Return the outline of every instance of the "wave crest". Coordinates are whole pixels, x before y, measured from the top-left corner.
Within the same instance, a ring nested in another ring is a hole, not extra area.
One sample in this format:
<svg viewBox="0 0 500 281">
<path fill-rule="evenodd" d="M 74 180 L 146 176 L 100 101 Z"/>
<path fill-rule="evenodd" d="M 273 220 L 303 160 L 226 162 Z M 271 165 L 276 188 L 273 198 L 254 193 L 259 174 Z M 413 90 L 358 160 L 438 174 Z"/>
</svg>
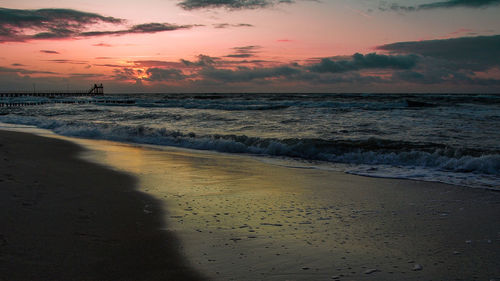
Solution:
<svg viewBox="0 0 500 281">
<path fill-rule="evenodd" d="M 69 136 L 149 144 L 173 146 L 203 150 L 212 150 L 222 152 L 278 156 L 356 165 L 387 165 L 411 168 L 415 167 L 443 171 L 462 173 L 469 173 L 500 176 L 500 151 L 483 151 L 475 149 L 454 148 L 440 144 L 430 143 L 417 143 L 371 138 L 364 140 L 339 140 L 305 139 L 292 138 L 288 139 L 266 138 L 253 137 L 242 135 L 200 135 L 195 133 L 172 131 L 162 128 L 154 128 L 143 126 L 124 126 L 102 123 L 71 122 L 23 116 L 6 115 L 0 117 L 2 122 L 30 125 L 51 130 L 58 134 Z"/>
</svg>

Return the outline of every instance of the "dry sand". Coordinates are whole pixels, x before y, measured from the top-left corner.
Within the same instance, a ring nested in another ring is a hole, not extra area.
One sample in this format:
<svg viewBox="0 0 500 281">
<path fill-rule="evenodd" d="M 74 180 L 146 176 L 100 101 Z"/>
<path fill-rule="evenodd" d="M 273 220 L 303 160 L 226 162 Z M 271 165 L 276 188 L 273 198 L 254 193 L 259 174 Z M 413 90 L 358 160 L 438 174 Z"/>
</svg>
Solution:
<svg viewBox="0 0 500 281">
<path fill-rule="evenodd" d="M 178 274 L 192 274 L 184 266 L 179 251 L 194 269 L 215 280 L 500 280 L 500 192 L 425 182 L 361 177 L 325 170 L 288 167 L 294 162 L 264 163 L 263 158 L 200 152 L 174 148 L 138 147 L 114 142 L 68 139 L 86 147 L 79 157 L 106 167 L 92 165 L 74 159 L 63 168 L 65 177 L 53 177 L 50 184 L 41 185 L 44 175 L 61 170 L 61 162 L 52 156 L 58 148 L 51 146 L 21 166 L 12 162 L 21 156 L 3 156 L 2 188 L 2 207 L 8 202 L 8 215 L 2 218 L 1 232 L 6 242 L 0 245 L 2 261 L 0 271 L 19 274 L 20 278 L 4 280 L 28 280 L 22 278 L 32 263 L 36 265 L 31 273 L 49 269 L 52 276 L 59 273 L 57 280 L 65 280 L 74 269 L 79 277 L 93 271 L 91 278 L 103 273 L 93 270 L 105 264 L 116 273 L 125 270 L 121 276 L 128 277 L 131 271 L 146 280 L 160 280 L 153 275 L 148 275 L 147 264 L 157 269 L 163 264 Z M 2 153 L 25 153 L 2 134 Z M 51 252 L 72 253 L 59 258 L 29 254 Z M 39 208 L 29 225 L 20 220 L 32 212 L 30 208 Z M 146 260 L 130 258 L 113 260 L 117 257 L 139 252 Z M 148 240 L 140 232 L 154 233 L 159 226 L 166 230 Z M 123 252 L 109 240 L 108 235 L 127 246 Z M 90 217 L 79 218 L 81 208 L 86 211 L 98 208 Z M 23 168 L 36 167 L 34 175 L 24 177 Z M 122 172 L 133 175 L 138 189 L 148 195 L 139 195 L 134 189 L 134 181 Z M 102 220 L 101 226 L 112 227 L 90 227 L 87 223 Z M 61 222 L 67 222 L 66 233 L 57 230 Z M 55 198 L 43 208 L 41 204 L 45 198 Z M 112 195 L 122 194 L 120 202 L 109 202 L 115 199 Z M 74 237 L 68 243 L 54 237 Z M 103 184 L 92 183 L 98 173 Z M 54 140 L 35 139 L 40 143 L 54 143 Z M 186 280 L 183 275 L 168 280 Z M 87 261 L 94 261 L 95 268 L 87 266 Z M 23 234 L 25 238 L 16 238 L 16 231 Z M 12 257 L 16 257 L 15 262 L 4 263 Z M 73 216 L 64 217 L 68 208 Z M 140 250 L 141 242 L 150 246 Z M 12 182 L 22 192 L 10 187 Z M 148 258 L 150 250 L 155 258 Z M 85 167 L 76 169 L 70 165 Z M 83 171 L 86 176 L 77 176 Z M 67 205 L 56 205 L 60 201 Z"/>
<path fill-rule="evenodd" d="M 186 266 L 178 250 L 178 241 L 173 234 L 163 230 L 165 226 L 161 217 L 162 212 L 156 199 L 136 190 L 136 180 L 131 176 L 80 160 L 75 156 L 83 150 L 76 145 L 68 142 L 21 133 L 0 131 L 0 281 L 26 280 L 94 280 L 201 280 L 199 275 Z M 153 212 L 143 212 L 146 205 Z"/>
</svg>

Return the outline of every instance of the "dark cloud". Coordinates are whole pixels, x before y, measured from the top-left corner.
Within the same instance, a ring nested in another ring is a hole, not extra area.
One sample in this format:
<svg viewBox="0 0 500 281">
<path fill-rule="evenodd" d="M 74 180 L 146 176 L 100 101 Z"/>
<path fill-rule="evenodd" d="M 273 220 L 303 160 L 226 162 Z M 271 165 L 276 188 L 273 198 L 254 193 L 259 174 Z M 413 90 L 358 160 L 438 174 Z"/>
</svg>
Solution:
<svg viewBox="0 0 500 281">
<path fill-rule="evenodd" d="M 222 65 L 228 66 L 235 65 L 247 64 L 252 65 L 260 65 L 258 66 L 265 65 L 275 65 L 280 63 L 275 61 L 261 60 L 248 60 L 244 59 L 242 60 L 222 60 L 217 62 L 217 64 Z"/>
<path fill-rule="evenodd" d="M 220 23 L 218 24 L 213 24 L 214 28 L 222 29 L 223 28 L 227 28 L 231 26 L 231 24 L 225 23 Z"/>
<path fill-rule="evenodd" d="M 294 0 L 182 0 L 178 5 L 184 9 L 188 10 L 208 8 L 224 8 L 232 10 L 245 9 L 249 9 L 266 8 L 277 4 L 284 3 L 294 3 Z"/>
<path fill-rule="evenodd" d="M 71 77 L 80 78 L 91 78 L 102 77 L 102 74 L 85 73 L 71 73 L 69 74 Z"/>
<path fill-rule="evenodd" d="M 153 82 L 172 81 L 178 81 L 186 79 L 187 77 L 181 70 L 174 68 L 168 68 L 152 67 L 145 70 L 141 69 L 136 69 L 128 67 L 123 67 L 112 70 L 114 73 L 113 77 L 115 80 L 130 81 L 132 80 L 139 84 L 141 80 Z"/>
<path fill-rule="evenodd" d="M 463 7 L 470 8 L 479 8 L 496 5 L 500 5 L 500 0 L 450 0 L 446 1 L 443 1 L 417 5 L 411 6 L 406 6 L 395 3 L 388 4 L 384 2 L 379 6 L 379 10 L 407 11 L 428 10 L 430 9 L 447 8 Z"/>
<path fill-rule="evenodd" d="M 246 83 L 251 82 L 261 84 L 265 83 L 278 85 L 282 83 L 299 83 L 305 85 L 321 85 L 344 84 L 350 84 L 354 83 L 366 85 L 373 83 L 388 83 L 391 81 L 375 75 L 364 75 L 358 72 L 354 71 L 343 73 L 321 73 L 311 71 L 307 66 L 293 65 L 287 65 L 275 67 L 256 67 L 252 68 L 242 67 L 235 69 L 207 68 L 202 69 L 198 74 L 203 80 L 196 80 L 206 83 Z"/>
<path fill-rule="evenodd" d="M 177 81 L 185 79 L 186 77 L 182 72 L 181 70 L 172 68 L 150 68 L 146 70 L 146 74 L 149 76 L 144 80 L 151 81 Z"/>
<path fill-rule="evenodd" d="M 93 66 L 105 67 L 120 68 L 124 67 L 123 65 L 111 64 L 94 64 Z"/>
<path fill-rule="evenodd" d="M 186 29 L 191 28 L 195 25 L 178 25 L 166 23 L 149 23 L 145 24 L 135 25 L 128 29 L 112 31 L 97 31 L 83 32 L 74 35 L 77 37 L 91 37 L 107 35 L 123 35 L 127 34 L 150 33 L 154 33 L 168 31 L 172 31 L 182 29 Z"/>
<path fill-rule="evenodd" d="M 350 84 L 365 85 L 375 83 L 387 83 L 390 81 L 378 76 L 372 75 L 363 75 L 357 72 L 350 72 L 346 73 L 340 73 L 326 75 L 322 74 L 314 73 L 305 73 L 299 77 L 301 81 L 310 83 L 311 84 L 322 84 L 326 85 L 339 84 Z"/>
<path fill-rule="evenodd" d="M 214 28 L 220 29 L 224 28 L 235 27 L 254 27 L 254 25 L 250 24 L 243 23 L 237 24 L 221 23 L 217 23 L 219 24 L 213 24 Z"/>
<path fill-rule="evenodd" d="M 155 67 L 166 68 L 164 67 L 171 68 L 179 68 L 185 65 L 181 62 L 164 61 L 154 60 L 138 60 L 136 61 L 129 61 L 127 62 L 132 63 L 137 67 Z"/>
<path fill-rule="evenodd" d="M 235 47 L 233 48 L 234 52 L 235 53 L 227 55 L 224 57 L 237 58 L 247 58 L 255 56 L 255 54 L 259 51 L 256 51 L 262 47 L 260 46 L 255 45 L 251 45 L 249 46 Z"/>
<path fill-rule="evenodd" d="M 458 68 L 473 70 L 478 71 L 500 66 L 500 34 L 493 36 L 465 37 L 460 38 L 435 40 L 404 42 L 383 45 L 376 48 L 380 50 L 389 51 L 393 53 L 416 54 L 441 60 L 442 63 Z"/>
<path fill-rule="evenodd" d="M 216 62 L 217 61 L 221 58 L 208 56 L 206 55 L 201 54 L 197 56 L 197 61 L 192 62 L 192 61 L 181 59 L 181 61 L 185 66 L 189 66 L 208 67 L 213 66 Z"/>
<path fill-rule="evenodd" d="M 167 23 L 148 23 L 135 25 L 126 29 L 116 30 L 100 30 L 88 31 L 90 28 L 105 24 L 112 24 L 114 25 L 126 23 L 123 19 L 108 17 L 93 13 L 90 13 L 67 9 L 54 9 L 24 10 L 0 8 L 0 43 L 5 42 L 21 42 L 29 40 L 46 39 L 62 39 L 99 36 L 108 35 L 118 35 L 148 33 L 153 33 L 190 28 L 198 25 L 179 25 Z"/>
<path fill-rule="evenodd" d="M 444 46 L 439 45 L 428 48 L 417 44 L 426 42 L 413 42 L 418 45 L 407 47 L 409 42 L 405 42 L 382 46 L 378 48 L 392 52 L 389 54 L 379 54 L 375 53 L 363 54 L 357 53 L 351 56 L 341 57 L 315 58 L 303 65 L 297 63 L 272 67 L 253 64 L 253 67 L 237 67 L 229 61 L 220 60 L 215 64 L 204 66 L 190 77 L 197 77 L 196 81 L 207 83 L 218 83 L 231 84 L 256 82 L 277 85 L 281 83 L 298 83 L 304 85 L 351 85 L 355 84 L 362 88 L 372 84 L 387 90 L 388 85 L 409 85 L 424 87 L 435 87 L 445 85 L 452 87 L 495 87 L 500 86 L 500 79 L 484 77 L 491 77 L 475 73 L 473 68 L 456 67 L 466 61 L 473 66 L 474 57 L 468 57 L 462 53 L 453 53 L 455 44 L 469 45 L 460 40 L 447 47 L 452 50 L 441 50 L 437 54 L 433 53 Z M 496 57 L 492 61 L 500 59 L 496 52 L 500 52 L 496 47 L 491 48 L 495 50 L 488 54 Z M 491 62 L 491 66 L 500 67 L 498 63 Z M 242 50 L 253 50 L 248 46 Z M 488 69 L 482 66 L 483 71 Z"/>
<path fill-rule="evenodd" d="M 310 70 L 314 72 L 325 73 L 335 73 L 359 70 L 371 68 L 380 68 L 403 69 L 408 69 L 412 68 L 416 65 L 418 58 L 416 55 L 382 55 L 374 53 L 364 55 L 356 53 L 348 60 L 334 60 L 330 58 L 323 58 L 320 63 L 314 64 L 309 67 Z"/>
<path fill-rule="evenodd" d="M 22 41 L 30 39 L 42 38 L 69 37 L 91 25 L 102 23 L 119 24 L 124 22 L 122 19 L 107 17 L 97 14 L 84 12 L 68 9 L 49 9 L 27 10 L 0 8 L 0 42 L 11 41 Z M 30 30 L 38 31 L 33 35 L 29 35 L 25 32 Z"/>
<path fill-rule="evenodd" d="M 252 57 L 255 55 L 253 54 L 245 54 L 241 53 L 243 54 L 233 54 L 227 55 L 224 57 L 237 58 L 247 58 Z"/>
<path fill-rule="evenodd" d="M 116 69 L 113 70 L 114 74 L 112 77 L 116 80 L 120 81 L 121 80 L 125 81 L 130 80 L 137 80 L 140 73 L 138 73 L 135 69 L 131 68 L 123 67 L 122 68 Z"/>
<path fill-rule="evenodd" d="M 239 23 L 241 24 L 237 24 L 231 25 L 234 27 L 254 27 L 254 25 L 245 23 Z"/>
<path fill-rule="evenodd" d="M 78 27 L 88 24 L 93 24 L 101 22 L 114 23 L 123 23 L 122 19 L 107 17 L 97 14 L 84 12 L 68 9 L 49 9 L 27 10 L 0 8 L 0 24 L 3 26 L 9 26 L 14 28 L 21 27 L 52 29 L 68 29 Z"/>
<path fill-rule="evenodd" d="M 459 85 L 470 85 L 489 86 L 500 85 L 500 79 L 489 78 L 485 78 L 477 77 L 468 73 L 466 73 L 444 68 L 444 69 L 437 68 L 424 71 L 407 71 L 397 72 L 393 73 L 392 77 L 392 81 L 399 82 L 403 81 L 418 84 L 423 84 L 427 85 L 432 84 L 446 84 L 444 83 Z"/>
<path fill-rule="evenodd" d="M 419 67 L 410 70 L 395 72 L 392 75 L 394 81 L 401 81 L 424 85 L 435 84 L 441 84 L 487 86 L 491 86 L 500 85 L 500 79 L 488 78 L 477 73 L 486 72 L 495 69 L 500 69 L 500 35 L 493 36 L 466 37 L 450 39 L 420 41 L 408 42 L 401 42 L 379 46 L 378 49 L 400 54 L 411 54 L 418 55 L 420 59 Z"/>
<path fill-rule="evenodd" d="M 1 67 L 0 65 L 0 73 L 14 73 L 26 75 L 33 74 L 56 74 L 58 73 L 47 71 L 30 70 L 21 68 L 15 68 Z"/>
<path fill-rule="evenodd" d="M 199 74 L 205 78 L 211 80 L 226 82 L 248 82 L 253 80 L 262 79 L 266 79 L 284 77 L 289 77 L 300 74 L 302 72 L 300 69 L 294 68 L 287 66 L 280 66 L 282 67 L 266 68 L 250 68 L 242 67 L 235 70 L 227 69 L 205 68 L 201 70 Z"/>
<path fill-rule="evenodd" d="M 78 64 L 76 65 L 88 64 L 88 62 L 86 61 L 71 60 L 65 59 L 54 59 L 50 60 L 45 60 L 45 61 L 54 63 L 65 64 Z"/>
<path fill-rule="evenodd" d="M 40 50 L 41 53 L 50 54 L 60 54 L 59 52 L 51 50 Z"/>
</svg>

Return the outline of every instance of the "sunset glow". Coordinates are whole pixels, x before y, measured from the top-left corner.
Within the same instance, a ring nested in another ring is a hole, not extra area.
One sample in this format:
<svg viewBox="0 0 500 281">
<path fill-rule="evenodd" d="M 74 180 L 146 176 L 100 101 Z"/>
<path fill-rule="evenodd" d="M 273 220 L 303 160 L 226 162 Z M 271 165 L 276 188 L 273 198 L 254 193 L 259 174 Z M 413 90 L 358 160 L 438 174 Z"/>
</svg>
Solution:
<svg viewBox="0 0 500 281">
<path fill-rule="evenodd" d="M 4 1 L 0 13 L 0 86 L 2 90 L 25 90 L 35 83 L 41 89 L 84 88 L 95 82 L 104 83 L 108 92 L 291 92 L 396 92 L 401 91 L 424 92 L 464 92 L 479 91 L 496 92 L 500 91 L 499 60 L 500 40 L 499 1 L 470 1 L 462 5 L 460 0 L 438 2 L 415 0 L 392 4 L 381 1 L 311 1 L 299 0 L 282 3 L 278 1 L 229 1 L 225 4 L 213 4 L 209 1 L 149 1 L 142 3 L 135 1 L 91 1 L 85 4 L 72 0 L 68 1 Z M 418 51 L 421 43 L 436 49 L 422 53 Z M 399 41 L 412 46 L 411 50 L 395 47 Z M 365 55 L 361 60 L 356 61 L 355 54 Z M 413 60 L 408 65 L 400 62 L 407 59 Z"/>
</svg>

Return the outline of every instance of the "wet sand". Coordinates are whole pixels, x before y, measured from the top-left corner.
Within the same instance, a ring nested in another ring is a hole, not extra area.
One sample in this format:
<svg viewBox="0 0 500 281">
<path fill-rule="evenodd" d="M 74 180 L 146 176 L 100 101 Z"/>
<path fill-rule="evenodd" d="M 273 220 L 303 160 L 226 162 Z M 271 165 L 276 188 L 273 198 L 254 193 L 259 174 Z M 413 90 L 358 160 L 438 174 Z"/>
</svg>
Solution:
<svg viewBox="0 0 500 281">
<path fill-rule="evenodd" d="M 129 174 L 135 178 L 137 189 L 148 195 L 139 195 L 132 189 L 125 188 L 136 198 L 147 198 L 140 203 L 133 200 L 119 205 L 130 206 L 127 211 L 140 209 L 136 216 L 154 219 L 148 226 L 162 227 L 164 231 L 152 245 L 165 240 L 170 247 L 142 249 L 144 254 L 150 250 L 161 256 L 163 252 L 172 253 L 179 259 L 181 254 L 190 263 L 182 262 L 178 267 L 185 269 L 184 264 L 189 264 L 197 271 L 213 280 L 483 280 L 500 279 L 500 192 L 416 181 L 368 178 L 325 170 L 308 168 L 306 164 L 300 168 L 292 161 L 277 161 L 266 163 L 264 158 L 195 151 L 175 148 L 143 147 L 111 142 L 53 137 L 70 140 L 86 148 L 79 156 L 86 161 L 98 163 L 100 167 L 76 161 L 80 165 L 89 165 L 94 173 L 112 170 L 128 184 L 133 181 Z M 2 184 L 11 181 L 21 181 L 19 186 L 31 186 L 21 198 L 44 192 L 34 184 L 35 177 L 29 181 L 18 175 L 4 176 Z M 131 214 L 121 216 L 122 232 L 141 231 L 137 226 L 130 225 Z M 98 248 L 106 243 L 97 240 L 92 251 L 84 249 L 85 255 L 95 257 L 111 251 Z M 10 211 L 28 213 L 20 200 L 12 198 Z M 10 247 L 11 256 L 20 243 L 10 239 L 1 247 L 3 260 L 5 245 Z M 75 209 L 82 198 L 69 197 Z M 31 261 L 19 255 L 19 266 Z M 90 191 L 99 195 L 107 190 L 97 188 Z M 52 167 L 60 167 L 60 163 L 50 159 Z M 67 181 L 61 180 L 54 187 L 67 185 Z M 117 193 L 121 183 L 116 183 L 112 193 Z M 67 249 L 72 243 L 53 247 Z M 88 206 L 96 205 L 93 194 Z M 10 226 L 19 226 L 19 221 L 11 221 Z M 142 280 L 159 280 L 146 275 Z M 4 154 L 6 141 L 0 139 Z M 109 225 L 116 225 L 115 220 L 105 221 Z M 88 178 L 81 178 L 82 185 L 88 182 Z M 136 271 L 139 275 L 144 268 L 139 266 Z M 3 262 L 0 268 L 3 272 L 7 270 Z M 1 164 L 11 169 L 12 164 L 6 163 Z M 171 280 L 187 280 L 182 276 Z M 180 240 L 171 240 L 173 233 Z M 129 267 L 136 260 L 127 260 Z M 144 265 L 151 260 L 137 262 Z M 59 188 L 54 190 L 69 195 Z M 74 218 L 73 225 L 81 223 Z M 62 208 L 55 206 L 53 212 Z"/>
<path fill-rule="evenodd" d="M 190 268 L 180 254 L 178 239 L 165 229 L 161 206 L 153 197 L 137 191 L 137 181 L 132 176 L 81 160 L 76 156 L 83 151 L 79 146 L 65 141 L 14 132 L 0 131 L 0 280 L 10 281 L 23 280 L 201 280 L 200 275 Z"/>
<path fill-rule="evenodd" d="M 276 161 L 267 164 L 262 158 L 159 147 L 144 148 L 104 141 L 75 140 L 88 149 L 85 159 L 105 164 L 137 176 L 141 190 L 161 199 L 169 214 L 165 217 L 170 230 L 178 234 L 184 246 L 184 253 L 197 269 L 215 280 L 483 280 L 500 280 L 500 192 L 441 184 L 415 181 L 361 177 L 332 171 L 294 167 L 294 161 Z"/>
</svg>

